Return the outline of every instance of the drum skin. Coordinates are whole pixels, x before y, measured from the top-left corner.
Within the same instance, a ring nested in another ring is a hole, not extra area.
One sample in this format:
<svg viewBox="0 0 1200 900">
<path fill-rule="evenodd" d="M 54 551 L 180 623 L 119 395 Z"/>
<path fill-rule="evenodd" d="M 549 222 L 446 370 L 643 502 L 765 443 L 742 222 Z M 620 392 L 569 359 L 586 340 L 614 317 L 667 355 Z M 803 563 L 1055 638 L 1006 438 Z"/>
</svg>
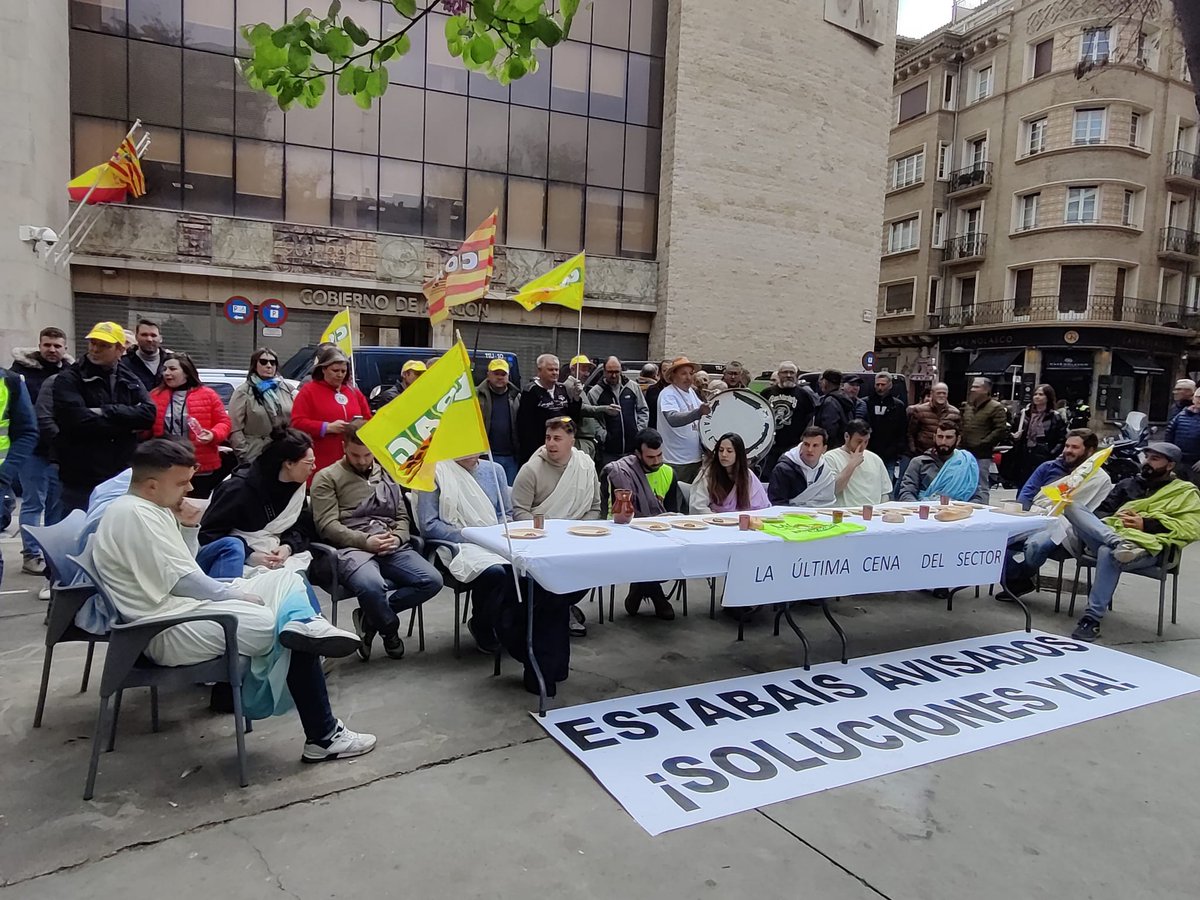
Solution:
<svg viewBox="0 0 1200 900">
<path fill-rule="evenodd" d="M 756 392 L 746 389 L 738 389 L 720 393 L 711 402 L 712 412 L 699 421 L 700 438 L 705 449 L 712 452 L 721 435 L 731 432 L 738 434 L 744 441 L 749 458 L 754 459 L 762 456 L 773 445 L 775 428 L 774 415 L 767 401 Z"/>
</svg>

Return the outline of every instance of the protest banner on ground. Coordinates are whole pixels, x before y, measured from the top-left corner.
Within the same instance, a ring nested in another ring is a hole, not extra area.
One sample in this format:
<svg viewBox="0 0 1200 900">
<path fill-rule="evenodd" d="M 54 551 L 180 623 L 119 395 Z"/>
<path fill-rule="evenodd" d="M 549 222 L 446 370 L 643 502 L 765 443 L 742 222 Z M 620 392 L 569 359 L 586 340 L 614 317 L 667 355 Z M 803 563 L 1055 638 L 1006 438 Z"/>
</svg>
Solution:
<svg viewBox="0 0 1200 900">
<path fill-rule="evenodd" d="M 852 661 L 755 675 L 553 710 L 538 720 L 554 739 L 576 757 L 651 835 L 994 746 L 1200 690 L 1199 677 L 1108 648 L 1036 631 L 1001 634 L 888 653 Z"/>
</svg>

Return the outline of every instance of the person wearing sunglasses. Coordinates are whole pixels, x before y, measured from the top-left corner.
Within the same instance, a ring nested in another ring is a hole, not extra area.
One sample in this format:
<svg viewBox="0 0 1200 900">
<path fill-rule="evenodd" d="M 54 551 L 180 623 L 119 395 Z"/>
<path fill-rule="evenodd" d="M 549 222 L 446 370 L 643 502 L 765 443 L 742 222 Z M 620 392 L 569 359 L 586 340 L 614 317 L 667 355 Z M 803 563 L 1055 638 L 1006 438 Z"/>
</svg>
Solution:
<svg viewBox="0 0 1200 900">
<path fill-rule="evenodd" d="M 235 390 L 230 401 L 229 414 L 233 425 L 229 440 L 241 464 L 251 463 L 261 454 L 270 440 L 273 429 L 290 424 L 294 393 L 278 373 L 279 360 L 275 352 L 265 349 L 257 349 L 252 356 L 246 381 Z"/>
</svg>

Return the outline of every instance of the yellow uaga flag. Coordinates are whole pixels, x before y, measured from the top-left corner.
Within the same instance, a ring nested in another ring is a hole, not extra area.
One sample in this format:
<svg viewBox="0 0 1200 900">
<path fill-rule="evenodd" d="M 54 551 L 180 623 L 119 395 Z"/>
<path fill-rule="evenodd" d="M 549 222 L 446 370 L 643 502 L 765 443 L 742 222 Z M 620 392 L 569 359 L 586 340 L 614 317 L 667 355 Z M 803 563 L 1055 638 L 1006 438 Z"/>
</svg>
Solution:
<svg viewBox="0 0 1200 900">
<path fill-rule="evenodd" d="M 580 253 L 543 275 L 526 284 L 511 298 L 529 311 L 543 303 L 562 305 L 573 310 L 579 310 L 583 307 L 584 295 L 585 253 Z"/>
<path fill-rule="evenodd" d="M 489 446 L 471 372 L 467 351 L 460 340 L 393 401 L 385 405 L 358 432 L 359 437 L 397 482 L 413 490 L 434 490 L 434 467 L 437 462 L 486 452 Z"/>
<path fill-rule="evenodd" d="M 321 343 L 327 342 L 336 344 L 343 354 L 352 359 L 353 347 L 351 318 L 349 309 L 344 309 L 335 315 L 321 337 Z"/>
<path fill-rule="evenodd" d="M 1081 485 L 1099 471 L 1112 453 L 1112 447 L 1107 447 L 1095 453 L 1078 466 L 1073 472 L 1060 481 L 1049 484 L 1040 489 L 1040 493 L 1052 501 L 1054 505 L 1051 511 L 1051 515 L 1060 515 L 1068 504 L 1072 502 L 1071 494 Z"/>
</svg>

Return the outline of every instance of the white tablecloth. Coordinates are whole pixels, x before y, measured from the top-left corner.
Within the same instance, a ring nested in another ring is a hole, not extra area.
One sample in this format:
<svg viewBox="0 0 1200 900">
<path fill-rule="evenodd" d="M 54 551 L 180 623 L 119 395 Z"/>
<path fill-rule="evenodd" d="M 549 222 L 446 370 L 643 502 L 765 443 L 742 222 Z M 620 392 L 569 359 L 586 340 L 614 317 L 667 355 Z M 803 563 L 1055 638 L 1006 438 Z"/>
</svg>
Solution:
<svg viewBox="0 0 1200 900">
<path fill-rule="evenodd" d="M 648 532 L 610 522 L 577 522 L 565 520 L 548 520 L 543 538 L 512 541 L 511 554 L 502 526 L 464 528 L 463 537 L 513 562 L 518 572 L 529 575 L 550 592 L 563 593 L 605 585 L 725 575 L 738 549 L 765 543 L 783 543 L 783 539 L 757 531 L 740 531 L 737 527 L 713 526 L 697 531 Z M 813 541 L 809 545 L 833 546 L 837 542 L 872 542 L 870 547 L 853 546 L 856 553 L 888 551 L 889 538 L 898 534 L 929 534 L 931 548 L 937 550 L 937 533 L 951 531 L 1001 532 L 1006 540 L 1046 528 L 1051 520 L 1040 517 L 1013 516 L 985 509 L 976 511 L 969 519 L 951 523 L 908 516 L 903 524 L 883 523 L 878 514 L 869 522 L 850 516 L 846 521 L 867 526 L 864 531 Z M 567 529 L 579 524 L 603 525 L 613 532 L 607 536 L 593 537 L 570 535 Z M 762 517 L 802 511 L 792 508 L 778 507 L 753 513 Z M 530 521 L 513 523 L 512 528 L 531 527 Z"/>
</svg>

